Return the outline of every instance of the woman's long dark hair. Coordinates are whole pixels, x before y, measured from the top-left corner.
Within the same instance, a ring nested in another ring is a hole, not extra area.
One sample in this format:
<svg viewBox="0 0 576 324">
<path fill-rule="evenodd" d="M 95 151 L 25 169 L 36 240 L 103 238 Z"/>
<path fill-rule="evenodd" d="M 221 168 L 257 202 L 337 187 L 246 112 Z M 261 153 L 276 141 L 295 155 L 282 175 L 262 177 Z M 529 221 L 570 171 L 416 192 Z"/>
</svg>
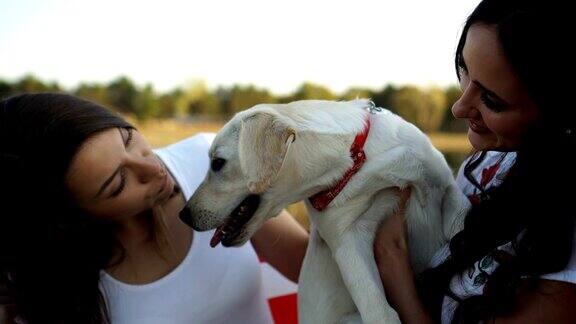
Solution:
<svg viewBox="0 0 576 324">
<path fill-rule="evenodd" d="M 133 126 L 100 105 L 65 94 L 45 93 L 16 95 L 0 101 L 0 164 L 2 195 L 0 206 L 0 275 L 14 296 L 19 311 L 29 323 L 109 323 L 104 299 L 99 289 L 100 271 L 109 265 L 117 245 L 112 224 L 89 217 L 75 205 L 65 186 L 65 177 L 72 159 L 86 139 L 99 132 L 114 127 L 128 128 Z"/>
<path fill-rule="evenodd" d="M 515 257 L 498 260 L 500 265 L 488 279 L 483 295 L 460 299 L 452 323 L 475 323 L 511 313 L 514 309 L 521 278 L 530 277 L 535 278 L 543 274 L 556 272 L 566 268 L 572 253 L 575 221 L 574 192 L 576 177 L 574 152 L 576 147 L 575 109 L 568 85 L 561 79 L 571 62 L 567 56 L 568 29 L 563 27 L 561 2 L 553 0 L 534 1 L 530 0 L 485 0 L 480 3 L 467 20 L 457 48 L 456 59 L 456 70 L 460 73 L 463 61 L 462 54 L 468 30 L 474 25 L 484 25 L 494 27 L 505 56 L 526 89 L 539 108 L 541 119 L 528 132 L 522 145 L 518 150 L 516 161 L 500 187 L 485 190 L 484 196 L 489 198 L 472 207 L 465 219 L 464 229 L 450 241 L 451 256 L 438 267 L 425 271 L 419 278 L 419 291 L 426 305 L 436 320 L 440 320 L 442 299 L 446 295 L 454 295 L 449 289 L 449 281 L 454 275 L 472 267 L 475 262 L 501 245 L 520 238 L 515 244 Z M 464 173 L 469 174 L 478 165 L 477 161 L 468 164 Z"/>
</svg>

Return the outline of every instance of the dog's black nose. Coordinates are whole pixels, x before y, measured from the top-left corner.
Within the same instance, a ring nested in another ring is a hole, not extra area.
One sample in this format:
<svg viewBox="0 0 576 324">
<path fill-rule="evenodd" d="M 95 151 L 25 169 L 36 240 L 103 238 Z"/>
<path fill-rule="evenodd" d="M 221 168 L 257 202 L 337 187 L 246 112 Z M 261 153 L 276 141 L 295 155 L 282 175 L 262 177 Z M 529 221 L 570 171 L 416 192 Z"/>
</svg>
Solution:
<svg viewBox="0 0 576 324">
<path fill-rule="evenodd" d="M 186 224 L 191 227 L 192 227 L 192 215 L 191 210 L 187 202 L 184 208 L 179 214 L 179 218 Z"/>
</svg>

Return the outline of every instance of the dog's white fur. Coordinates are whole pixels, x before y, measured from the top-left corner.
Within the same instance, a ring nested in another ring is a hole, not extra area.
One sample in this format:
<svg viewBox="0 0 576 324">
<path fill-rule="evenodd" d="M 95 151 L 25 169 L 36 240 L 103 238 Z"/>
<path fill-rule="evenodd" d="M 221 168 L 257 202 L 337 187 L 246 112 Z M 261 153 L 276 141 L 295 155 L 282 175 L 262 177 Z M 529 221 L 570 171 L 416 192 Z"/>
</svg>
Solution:
<svg viewBox="0 0 576 324">
<path fill-rule="evenodd" d="M 414 126 L 391 112 L 385 110 L 378 114 L 371 114 L 371 129 L 364 148 L 367 158 L 366 162 L 324 212 L 318 212 L 307 203 L 312 228 L 310 240 L 299 281 L 299 323 L 307 324 L 352 322 L 383 323 L 399 322 L 397 315 L 387 302 L 374 260 L 373 241 L 378 224 L 397 208 L 398 198 L 394 187 L 412 186 L 413 190 L 406 211 L 412 265 L 416 272 L 423 270 L 433 255 L 461 226 L 461 218 L 468 206 L 468 202 L 456 185 L 450 169 L 439 151 L 434 148 L 426 136 Z M 198 230 L 208 230 L 219 226 L 238 204 L 250 193 L 261 194 L 261 204 L 253 217 L 244 227 L 233 245 L 243 245 L 263 222 L 289 204 L 302 200 L 335 184 L 353 163 L 349 151 L 355 136 L 363 130 L 369 102 L 365 100 L 338 102 L 309 100 L 283 104 L 262 104 L 237 114 L 218 134 L 210 150 L 210 158 L 224 158 L 227 162 L 219 172 L 210 171 L 188 204 L 193 216 L 193 227 Z"/>
</svg>

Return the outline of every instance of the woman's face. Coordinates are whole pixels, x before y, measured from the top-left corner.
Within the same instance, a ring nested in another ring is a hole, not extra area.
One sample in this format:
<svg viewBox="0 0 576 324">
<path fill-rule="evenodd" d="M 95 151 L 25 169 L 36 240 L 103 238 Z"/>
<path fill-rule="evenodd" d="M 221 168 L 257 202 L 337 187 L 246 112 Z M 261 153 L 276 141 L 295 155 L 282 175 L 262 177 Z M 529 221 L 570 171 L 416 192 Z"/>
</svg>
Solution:
<svg viewBox="0 0 576 324">
<path fill-rule="evenodd" d="M 483 25 L 472 25 L 468 32 L 463 52 L 463 65 L 460 72 L 460 84 L 463 94 L 453 105 L 452 112 L 456 118 L 468 120 L 468 137 L 473 147 L 478 150 L 491 150 L 512 151 L 518 148 L 527 130 L 535 123 L 539 116 L 537 107 L 522 85 L 504 56 L 494 27 Z"/>
<path fill-rule="evenodd" d="M 165 203 L 173 196 L 175 181 L 160 160 L 152 151 L 150 146 L 140 133 L 134 129 L 112 128 L 90 137 L 83 145 L 74 158 L 67 175 L 67 186 L 81 208 L 96 217 L 114 220 L 125 220 L 141 213 L 156 205 Z"/>
</svg>

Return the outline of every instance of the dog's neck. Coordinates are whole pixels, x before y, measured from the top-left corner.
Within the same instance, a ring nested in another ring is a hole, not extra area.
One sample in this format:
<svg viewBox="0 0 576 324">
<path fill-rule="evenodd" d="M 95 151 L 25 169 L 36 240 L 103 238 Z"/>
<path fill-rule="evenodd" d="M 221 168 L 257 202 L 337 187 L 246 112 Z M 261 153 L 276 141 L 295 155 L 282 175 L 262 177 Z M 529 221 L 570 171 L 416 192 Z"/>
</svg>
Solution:
<svg viewBox="0 0 576 324">
<path fill-rule="evenodd" d="M 325 209 L 338 195 L 351 179 L 360 169 L 366 160 L 366 155 L 364 151 L 364 145 L 369 134 L 371 123 L 370 115 L 365 116 L 365 123 L 363 131 L 355 136 L 354 142 L 351 145 L 349 154 L 353 161 L 353 165 L 345 172 L 337 183 L 332 186 L 309 197 L 309 201 L 316 210 L 321 211 Z"/>
<path fill-rule="evenodd" d="M 354 134 L 322 134 L 308 132 L 304 133 L 300 133 L 298 140 L 293 143 L 277 181 L 280 195 L 285 195 L 292 196 L 292 191 L 285 188 L 297 188 L 303 197 L 295 198 L 298 200 L 311 195 L 326 188 L 337 181 L 341 176 L 352 165 L 352 161 L 348 153 L 350 146 L 355 136 Z"/>
<path fill-rule="evenodd" d="M 282 188 L 278 189 L 277 195 L 288 196 L 286 203 L 292 203 L 294 197 L 288 188 L 298 188 L 298 199 L 305 198 L 332 186 L 340 179 L 353 164 L 350 154 L 350 148 L 357 135 L 363 131 L 368 114 L 365 109 L 367 102 L 359 99 L 356 103 L 358 107 L 352 107 L 348 104 L 344 107 L 339 107 L 332 104 L 324 106 L 315 104 L 308 109 L 290 109 L 291 107 L 282 107 L 284 116 L 288 116 L 297 132 L 297 138 L 291 147 L 278 181 Z"/>
</svg>

